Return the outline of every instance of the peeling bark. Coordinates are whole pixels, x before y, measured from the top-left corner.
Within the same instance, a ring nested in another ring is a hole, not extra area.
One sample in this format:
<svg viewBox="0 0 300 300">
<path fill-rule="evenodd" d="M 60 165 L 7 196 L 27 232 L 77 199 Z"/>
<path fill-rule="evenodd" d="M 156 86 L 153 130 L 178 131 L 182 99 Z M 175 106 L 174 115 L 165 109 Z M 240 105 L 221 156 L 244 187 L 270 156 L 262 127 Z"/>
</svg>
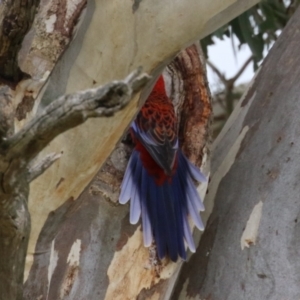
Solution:
<svg viewBox="0 0 300 300">
<path fill-rule="evenodd" d="M 18 54 L 19 67 L 24 72 L 30 76 L 24 79 L 19 82 L 16 88 L 16 94 L 14 98 L 14 104 L 17 108 L 15 121 L 16 131 L 21 128 L 35 116 L 50 75 L 54 68 L 58 60 L 66 50 L 71 42 L 75 37 L 78 30 L 85 16 L 87 0 L 78 0 L 74 1 L 66 0 L 41 0 L 39 8 L 35 17 L 33 25 L 25 38 L 21 49 Z M 52 99 L 61 95 L 56 94 Z"/>
<path fill-rule="evenodd" d="M 205 62 L 199 62 L 199 53 L 201 53 L 200 59 L 204 59 L 202 53 L 198 46 L 194 45 L 181 52 L 175 59 L 170 68 L 177 71 L 180 75 L 183 81 L 183 86 L 185 98 L 182 108 L 182 112 L 179 120 L 181 124 L 179 132 L 180 142 L 183 146 L 183 150 L 189 159 L 195 164 L 200 166 L 203 161 L 203 149 L 207 143 L 210 143 L 211 136 L 210 127 L 212 120 L 212 116 L 211 97 L 206 76 Z"/>
</svg>

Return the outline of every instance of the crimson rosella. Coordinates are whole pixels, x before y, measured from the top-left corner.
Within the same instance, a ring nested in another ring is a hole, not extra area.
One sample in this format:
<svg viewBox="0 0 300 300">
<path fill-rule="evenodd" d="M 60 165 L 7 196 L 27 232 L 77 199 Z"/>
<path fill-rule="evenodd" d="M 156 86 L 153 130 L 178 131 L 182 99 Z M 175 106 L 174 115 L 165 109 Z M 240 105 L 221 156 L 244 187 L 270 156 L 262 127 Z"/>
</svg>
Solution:
<svg viewBox="0 0 300 300">
<path fill-rule="evenodd" d="M 204 206 L 198 194 L 193 181 L 203 182 L 207 180 L 199 169 L 190 162 L 181 151 L 178 145 L 177 122 L 172 102 L 166 94 L 163 76 L 160 76 L 148 98 L 131 127 L 131 133 L 135 146 L 128 164 L 121 187 L 119 202 L 123 205 L 131 199 L 130 208 L 130 224 L 136 224 L 142 215 L 142 219 L 144 246 L 149 247 L 154 239 L 156 244 L 158 257 L 161 259 L 168 255 L 172 261 L 177 261 L 178 256 L 186 260 L 185 240 L 190 250 L 194 253 L 195 247 L 190 227 L 188 221 L 189 214 L 199 230 L 204 228 L 199 212 L 204 210 Z"/>
</svg>

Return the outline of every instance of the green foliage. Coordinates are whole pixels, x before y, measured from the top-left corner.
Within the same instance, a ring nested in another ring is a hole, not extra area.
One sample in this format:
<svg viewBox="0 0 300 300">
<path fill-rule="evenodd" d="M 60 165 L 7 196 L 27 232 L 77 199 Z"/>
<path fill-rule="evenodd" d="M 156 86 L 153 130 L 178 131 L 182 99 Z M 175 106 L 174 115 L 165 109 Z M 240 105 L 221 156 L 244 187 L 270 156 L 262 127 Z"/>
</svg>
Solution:
<svg viewBox="0 0 300 300">
<path fill-rule="evenodd" d="M 244 43 L 248 45 L 253 55 L 254 67 L 255 69 L 257 67 L 257 63 L 261 61 L 263 57 L 263 50 L 269 47 L 277 38 L 278 34 L 285 26 L 289 19 L 300 3 L 300 0 L 262 0 L 261 2 L 239 16 L 210 35 L 201 40 L 201 44 L 205 54 L 208 58 L 208 46 L 214 44 L 214 37 L 220 38 L 236 36 L 239 41 L 239 49 Z"/>
</svg>

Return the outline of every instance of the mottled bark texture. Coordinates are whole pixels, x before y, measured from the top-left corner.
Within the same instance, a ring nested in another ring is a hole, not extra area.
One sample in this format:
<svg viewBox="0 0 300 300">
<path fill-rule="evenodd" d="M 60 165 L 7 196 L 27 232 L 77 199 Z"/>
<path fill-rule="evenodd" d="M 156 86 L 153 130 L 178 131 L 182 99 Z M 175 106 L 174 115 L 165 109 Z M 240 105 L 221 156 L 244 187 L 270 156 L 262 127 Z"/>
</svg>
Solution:
<svg viewBox="0 0 300 300">
<path fill-rule="evenodd" d="M 4 178 L 14 164 L 6 158 L 6 153 L 1 153 L 0 156 L 0 256 L 0 299 L 20 299 L 22 295 L 23 272 L 24 268 L 30 229 L 30 218 L 27 207 L 27 202 L 29 191 L 29 185 L 24 178 L 20 178 L 18 183 L 14 182 L 12 188 L 8 191 L 5 190 L 5 186 Z M 0 146 L 4 140 L 12 136 L 14 132 L 14 113 L 12 89 L 15 88 L 17 82 L 23 75 L 19 68 L 17 58 L 24 37 L 28 30 L 31 26 L 39 1 L 20 1 L 2 1 L 0 4 L 0 104 Z"/>
<path fill-rule="evenodd" d="M 120 186 L 125 168 L 133 146 L 130 138 L 126 138 L 117 147 L 101 170 L 87 187 L 78 199 L 69 199 L 59 208 L 49 215 L 44 227 L 41 231 L 35 251 L 34 260 L 25 288 L 24 299 L 35 299 L 39 297 L 53 299 L 145 299 L 155 295 L 162 299 L 169 296 L 181 263 L 173 263 L 167 259 L 160 262 L 156 256 L 155 248 L 144 249 L 140 224 L 135 226 L 129 224 L 128 205 L 124 206 L 118 204 Z M 209 127 L 211 120 L 211 112 L 210 95 L 206 80 L 205 70 L 199 56 L 199 48 L 194 45 L 185 50 L 172 62 L 164 73 L 168 90 L 173 100 L 180 122 L 180 139 L 182 143 L 182 147 L 188 157 L 206 172 L 208 171 L 209 138 Z M 191 133 L 196 132 L 203 133 L 195 136 Z"/>
<path fill-rule="evenodd" d="M 18 62 L 18 54 L 25 35 L 31 27 L 34 19 L 35 13 L 39 4 L 39 0 L 32 1 L 22 0 L 9 0 L 0 2 L 0 139 L 6 138 L 14 132 L 14 117 L 13 98 L 12 91 L 16 86 L 19 80 L 26 76 L 20 70 Z"/>
<path fill-rule="evenodd" d="M 212 177 L 206 201 L 216 203 L 208 221 L 206 230 L 199 244 L 197 252 L 182 269 L 172 299 L 196 299 L 219 300 L 244 299 L 246 300 L 259 299 L 277 300 L 282 299 L 300 299 L 299 277 L 300 235 L 300 206 L 299 202 L 300 188 L 299 182 L 300 166 L 300 143 L 299 139 L 300 125 L 299 121 L 300 109 L 300 51 L 300 9 L 298 9 L 269 53 L 247 93 L 241 101 L 213 146 L 212 165 L 211 171 Z"/>
</svg>

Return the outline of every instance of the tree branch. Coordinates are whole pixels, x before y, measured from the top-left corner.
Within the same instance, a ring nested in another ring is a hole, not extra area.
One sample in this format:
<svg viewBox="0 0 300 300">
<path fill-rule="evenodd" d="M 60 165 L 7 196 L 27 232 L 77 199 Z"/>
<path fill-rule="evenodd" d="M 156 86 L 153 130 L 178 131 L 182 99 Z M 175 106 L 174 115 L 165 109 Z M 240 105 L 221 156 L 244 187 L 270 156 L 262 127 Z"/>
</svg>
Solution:
<svg viewBox="0 0 300 300">
<path fill-rule="evenodd" d="M 237 72 L 235 76 L 234 76 L 230 79 L 228 79 L 234 83 L 241 75 L 250 63 L 251 62 L 253 61 L 253 56 L 251 55 L 245 62 L 238 72 Z"/>
<path fill-rule="evenodd" d="M 51 153 L 45 157 L 39 162 L 33 166 L 29 167 L 27 180 L 30 182 L 34 180 L 36 178 L 41 175 L 57 160 L 61 157 L 61 153 Z"/>
<path fill-rule="evenodd" d="M 141 68 L 129 74 L 123 81 L 114 81 L 98 88 L 83 91 L 68 95 L 62 96 L 50 104 L 43 113 L 36 117 L 15 135 L 0 144 L 0 153 L 4 155 L 8 153 L 10 159 L 22 155 L 22 159 L 28 162 L 48 144 L 52 140 L 58 135 L 71 128 L 83 123 L 86 119 L 94 117 L 110 116 L 123 108 L 128 104 L 134 93 L 138 91 L 149 81 L 150 77 L 145 74 L 141 74 Z"/>
<path fill-rule="evenodd" d="M 206 61 L 208 65 L 217 75 L 220 79 L 225 86 L 227 81 L 225 77 L 218 69 L 211 61 L 208 60 Z"/>
</svg>

